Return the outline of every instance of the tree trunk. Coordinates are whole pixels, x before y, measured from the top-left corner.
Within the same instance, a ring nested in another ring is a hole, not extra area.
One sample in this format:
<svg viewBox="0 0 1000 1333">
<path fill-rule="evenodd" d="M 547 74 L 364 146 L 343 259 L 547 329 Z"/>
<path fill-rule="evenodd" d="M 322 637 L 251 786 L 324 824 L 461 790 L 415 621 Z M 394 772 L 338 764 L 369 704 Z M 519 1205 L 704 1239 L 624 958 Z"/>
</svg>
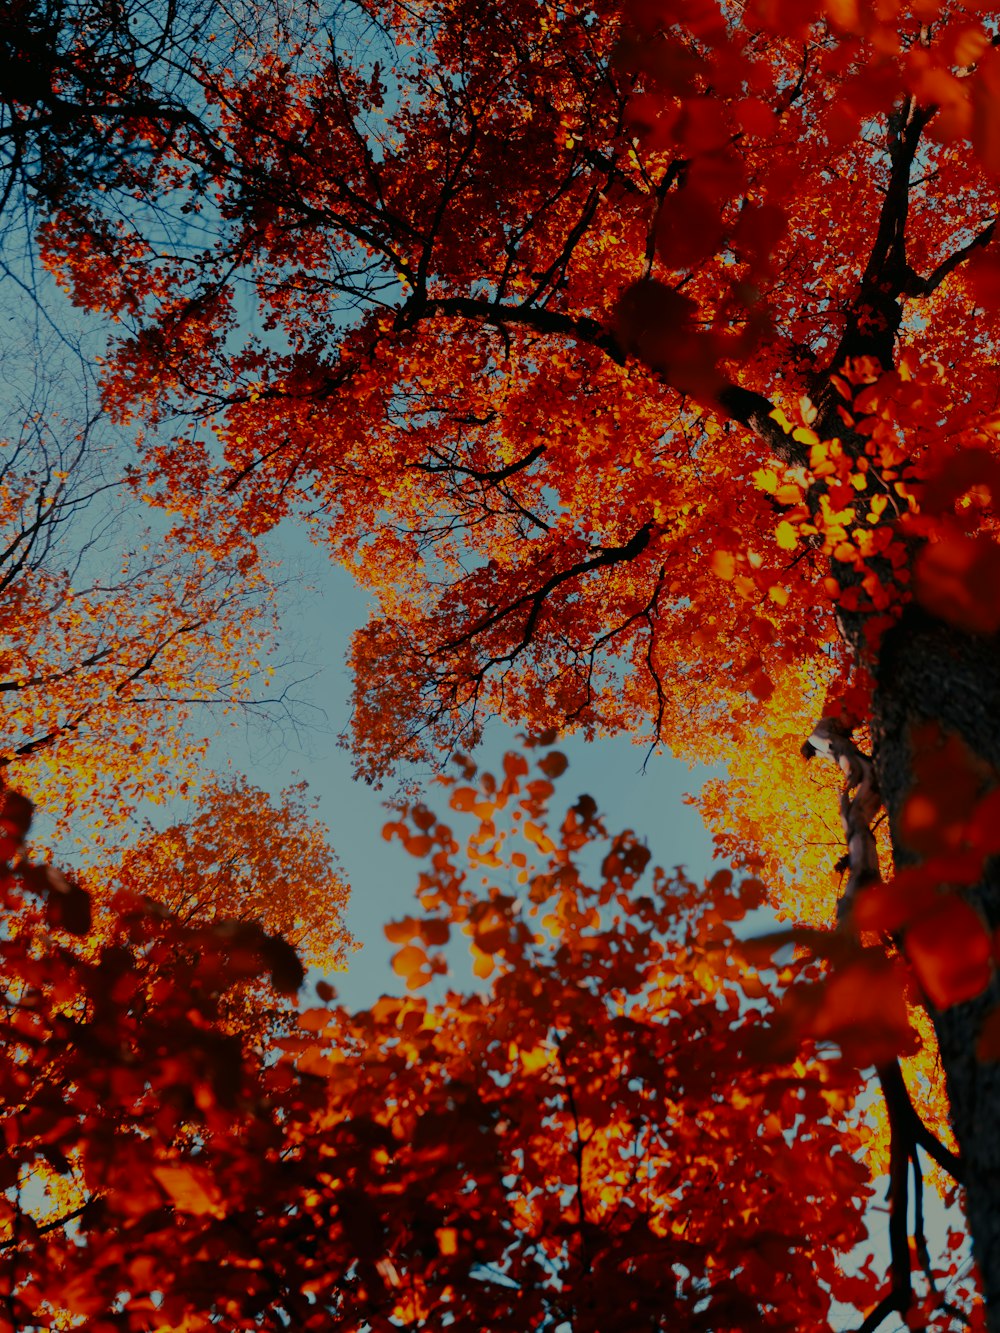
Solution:
<svg viewBox="0 0 1000 1333">
<path fill-rule="evenodd" d="M 1000 641 L 994 637 L 968 635 L 935 621 L 911 604 L 898 627 L 886 638 L 880 657 L 873 715 L 874 757 L 890 825 L 896 867 L 917 859 L 900 837 L 900 816 L 912 782 L 911 728 L 934 721 L 946 732 L 957 734 L 972 752 L 1000 772 Z M 975 1258 L 979 1266 L 987 1308 L 989 1333 L 1000 1333 L 1000 1062 L 979 1063 L 974 1050 L 984 1016 L 1000 1002 L 1000 982 L 995 974 L 988 991 L 973 1000 L 932 1015 L 939 1043 L 953 1126 L 964 1165 L 966 1205 Z M 1000 863 L 990 862 L 983 881 L 967 895 L 982 911 L 992 930 L 1000 928 Z"/>
</svg>

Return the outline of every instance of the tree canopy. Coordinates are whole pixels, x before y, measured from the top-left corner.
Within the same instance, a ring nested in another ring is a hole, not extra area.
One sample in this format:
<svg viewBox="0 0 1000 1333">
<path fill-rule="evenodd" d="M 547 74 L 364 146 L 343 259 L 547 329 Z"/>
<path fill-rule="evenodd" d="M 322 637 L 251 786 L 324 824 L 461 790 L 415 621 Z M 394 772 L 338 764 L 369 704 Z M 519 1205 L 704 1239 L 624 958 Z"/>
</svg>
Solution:
<svg viewBox="0 0 1000 1333">
<path fill-rule="evenodd" d="M 21 2 L 1 24 L 4 207 L 26 219 L 46 273 L 109 332 L 100 366 L 101 422 L 137 438 L 114 484 L 151 514 L 151 549 L 84 593 L 56 554 L 55 536 L 91 500 L 89 426 L 54 429 L 36 413 L 2 477 L 12 635 L 6 768 L 30 795 L 42 784 L 68 821 L 101 774 L 128 806 L 198 775 L 198 739 L 180 741 L 180 766 L 158 762 L 190 702 L 248 702 L 267 639 L 265 537 L 279 523 L 298 522 L 371 593 L 374 613 L 354 638 L 352 748 L 361 777 L 381 783 L 412 760 L 442 766 L 500 715 L 535 741 L 619 733 L 727 768 L 698 798 L 729 869 L 705 888 L 659 875 L 632 893 L 646 866 L 634 833 L 612 844 L 595 890 L 574 854 L 606 837 L 593 806 L 575 806 L 556 842 L 540 818 L 552 772 L 522 788 L 517 757 L 499 785 L 454 790 L 452 804 L 482 821 L 468 854 L 494 878 L 505 865 L 492 816 L 518 795 L 525 834 L 549 870 L 510 858 L 510 884 L 467 897 L 450 832 L 419 802 L 389 832 L 432 863 L 421 879 L 423 915 L 392 927 L 407 985 L 439 984 L 452 925 L 471 933 L 477 990 L 302 1021 L 319 1035 L 300 1051 L 284 1006 L 225 1006 L 215 988 L 182 1021 L 231 1041 L 235 1085 L 277 1086 L 228 1108 L 213 1148 L 198 1095 L 145 1152 L 161 1164 L 118 1249 L 115 1185 L 80 1168 L 72 1227 L 38 1222 L 49 1279 L 22 1278 L 50 1302 L 55 1273 L 79 1264 L 80 1317 L 165 1326 L 428 1327 L 825 1327 L 837 1300 L 856 1306 L 866 1331 L 899 1313 L 914 1327 L 1000 1326 L 1000 880 L 1000 586 L 997 548 L 1000 105 L 1000 10 L 986 3 L 685 0 L 365 3 L 235 10 Z M 113 849 L 92 882 L 95 902 L 141 895 L 120 917 L 122 974 L 153 978 L 162 930 L 193 962 L 164 984 L 164 1012 L 208 971 L 246 984 L 296 940 L 330 963 L 341 957 L 340 884 L 322 921 L 332 864 L 319 841 L 297 868 L 279 822 L 241 785 L 211 786 L 193 824 Z M 132 1297 L 121 1271 L 163 1223 L 192 1264 L 247 1239 L 248 1304 L 206 1277 L 197 1311 L 146 1267 Z M 962 1185 L 983 1305 L 929 1255 L 919 1208 L 921 1151 Z M 864 1185 L 858 1157 L 890 1174 L 889 1284 L 847 1276 Z M 331 1158 L 319 1174 L 272 1185 L 252 1172 L 229 1208 L 237 1129 L 265 1100 L 264 1163 Z M 733 872 L 790 923 L 752 956 L 726 933 Z M 67 1005 L 100 1006 L 86 953 L 18 929 L 15 974 L 41 948 L 63 950 Z M 882 1128 L 865 1147 L 847 1071 L 876 1067 L 884 1098 Z M 153 1075 L 106 1113 L 134 1116 Z M 677 1074 L 674 1052 L 688 1046 L 702 1077 Z M 296 831 L 306 818 L 292 793 L 285 813 Z M 532 909 L 559 900 L 536 932 Z M 256 1188 L 278 1200 L 262 1218 Z"/>
</svg>

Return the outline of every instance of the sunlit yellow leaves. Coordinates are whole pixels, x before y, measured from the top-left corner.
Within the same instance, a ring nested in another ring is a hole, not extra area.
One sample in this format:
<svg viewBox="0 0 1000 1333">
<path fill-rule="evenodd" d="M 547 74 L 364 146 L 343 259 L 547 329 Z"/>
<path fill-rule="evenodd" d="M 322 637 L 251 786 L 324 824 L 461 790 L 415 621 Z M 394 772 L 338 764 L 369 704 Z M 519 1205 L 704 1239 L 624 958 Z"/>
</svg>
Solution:
<svg viewBox="0 0 1000 1333">
<path fill-rule="evenodd" d="M 755 485 L 760 489 L 770 494 L 774 494 L 779 486 L 779 479 L 777 471 L 773 468 L 765 468 L 754 471 L 752 475 Z"/>
<path fill-rule="evenodd" d="M 879 522 L 886 510 L 888 503 L 888 498 L 884 495 L 875 495 L 870 498 L 869 511 L 866 517 L 866 521 L 871 524 L 875 524 Z"/>
<path fill-rule="evenodd" d="M 341 919 L 350 892 L 329 843 L 329 830 L 318 819 L 302 785 L 286 788 L 277 801 L 244 779 L 206 783 L 188 817 L 160 830 L 146 824 L 138 841 L 114 862 L 105 862 L 97 871 L 108 885 L 147 894 L 168 909 L 179 910 L 184 903 L 191 921 L 256 920 L 272 933 L 284 935 L 293 945 L 301 946 L 310 960 L 329 971 L 342 967 L 353 943 Z"/>
<path fill-rule="evenodd" d="M 523 1049 L 511 1042 L 510 1051 L 510 1057 L 512 1061 L 516 1061 L 527 1075 L 533 1074 L 553 1064 L 556 1059 L 556 1052 L 551 1046 L 541 1045 L 531 1049 Z"/>
</svg>

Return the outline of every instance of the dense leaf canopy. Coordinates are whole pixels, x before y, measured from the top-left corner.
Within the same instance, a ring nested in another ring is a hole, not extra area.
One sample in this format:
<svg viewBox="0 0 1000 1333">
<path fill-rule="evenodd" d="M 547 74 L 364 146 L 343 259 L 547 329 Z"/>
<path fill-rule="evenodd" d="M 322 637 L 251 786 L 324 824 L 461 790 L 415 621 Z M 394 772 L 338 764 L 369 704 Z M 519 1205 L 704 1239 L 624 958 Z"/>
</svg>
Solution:
<svg viewBox="0 0 1000 1333">
<path fill-rule="evenodd" d="M 445 0 L 240 9 L 19 1 L 0 22 L 0 163 L 9 236 L 24 222 L 49 277 L 111 334 L 100 362 L 101 417 L 23 411 L 0 470 L 6 769 L 70 826 L 77 811 L 120 822 L 142 798 L 204 788 L 192 821 L 112 847 L 83 890 L 20 860 L 27 806 L 9 792 L 5 985 L 11 1025 L 7 1323 L 21 1328 L 51 1309 L 96 1329 L 154 1327 L 819 1328 L 853 1305 L 866 1333 L 897 1312 L 915 1328 L 1000 1327 L 1000 880 L 1000 606 L 994 496 L 1000 487 L 997 215 L 1000 174 L 1000 9 L 970 0 L 632 0 L 628 4 Z M 252 704 L 267 673 L 268 533 L 295 520 L 372 594 L 373 615 L 353 639 L 353 749 L 361 776 L 379 783 L 410 760 L 441 767 L 498 715 L 547 745 L 561 731 L 625 734 L 727 768 L 699 799 L 729 869 L 703 887 L 647 871 L 645 847 L 631 832 L 611 841 L 586 798 L 552 831 L 544 813 L 559 756 L 451 791 L 452 807 L 479 820 L 464 857 L 486 875 L 471 891 L 450 830 L 416 802 L 387 831 L 423 858 L 419 915 L 390 927 L 399 977 L 439 997 L 302 1013 L 266 994 L 298 983 L 289 939 L 329 966 L 343 961 L 343 884 L 296 791 L 274 809 L 255 788 L 206 778 L 192 706 Z M 962 1183 L 986 1302 L 976 1308 L 958 1259 L 930 1256 L 920 1209 L 922 1151 Z M 869 1167 L 889 1171 L 890 1280 L 850 1272 Z M 96 512 L 109 488 L 148 508 L 152 530 L 90 584 Z M 755 950 L 734 944 L 728 923 L 763 897 L 793 925 Z M 90 472 L 96 420 L 137 441 L 124 466 Z M 859 1129 L 855 1072 L 875 1065 L 886 1101 L 874 1131 Z M 474 983 L 443 993 L 453 928 L 471 935 Z M 48 1204 L 14 1198 L 39 1156 Z M 496 823 L 516 813 L 530 857 Z"/>
</svg>

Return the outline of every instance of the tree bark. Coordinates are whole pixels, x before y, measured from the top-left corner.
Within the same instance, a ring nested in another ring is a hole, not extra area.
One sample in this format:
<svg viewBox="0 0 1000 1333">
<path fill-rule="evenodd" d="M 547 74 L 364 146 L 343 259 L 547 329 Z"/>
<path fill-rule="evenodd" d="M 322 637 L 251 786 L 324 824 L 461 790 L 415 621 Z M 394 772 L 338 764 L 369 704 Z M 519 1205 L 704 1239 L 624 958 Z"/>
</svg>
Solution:
<svg viewBox="0 0 1000 1333">
<path fill-rule="evenodd" d="M 1000 638 L 966 634 L 936 621 L 911 604 L 897 628 L 888 635 L 880 653 L 873 713 L 874 759 L 889 820 L 896 868 L 918 859 L 900 835 L 900 818 L 912 781 L 912 727 L 934 721 L 946 732 L 957 734 L 972 752 L 1000 773 Z M 990 1333 L 1000 1333 L 1000 1062 L 980 1063 L 975 1056 L 977 1040 L 985 1015 L 1000 1002 L 1000 981 L 995 973 L 987 992 L 940 1013 L 929 1007 L 938 1039 L 954 1130 L 964 1164 L 966 1207 L 974 1254 L 981 1274 Z M 994 931 L 1000 927 L 1000 863 L 989 862 L 982 882 L 967 893 Z"/>
</svg>

